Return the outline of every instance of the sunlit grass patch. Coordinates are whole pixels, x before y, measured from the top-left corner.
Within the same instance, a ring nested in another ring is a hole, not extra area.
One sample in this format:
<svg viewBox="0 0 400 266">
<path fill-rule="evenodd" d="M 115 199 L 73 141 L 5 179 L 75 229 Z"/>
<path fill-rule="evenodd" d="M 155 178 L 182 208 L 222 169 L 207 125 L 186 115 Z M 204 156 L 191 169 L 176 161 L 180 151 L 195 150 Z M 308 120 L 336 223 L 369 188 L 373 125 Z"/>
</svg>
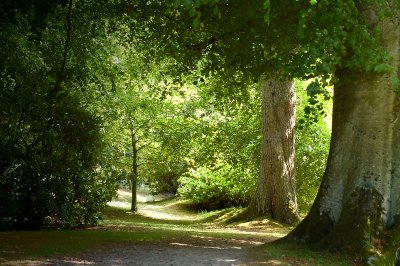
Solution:
<svg viewBox="0 0 400 266">
<path fill-rule="evenodd" d="M 341 266 L 354 265 L 353 261 L 346 255 L 338 253 L 333 253 L 322 251 L 316 251 L 305 245 L 283 242 L 278 243 L 272 242 L 260 246 L 254 249 L 252 254 L 255 261 L 254 262 L 262 263 L 266 265 L 324 265 Z"/>
</svg>

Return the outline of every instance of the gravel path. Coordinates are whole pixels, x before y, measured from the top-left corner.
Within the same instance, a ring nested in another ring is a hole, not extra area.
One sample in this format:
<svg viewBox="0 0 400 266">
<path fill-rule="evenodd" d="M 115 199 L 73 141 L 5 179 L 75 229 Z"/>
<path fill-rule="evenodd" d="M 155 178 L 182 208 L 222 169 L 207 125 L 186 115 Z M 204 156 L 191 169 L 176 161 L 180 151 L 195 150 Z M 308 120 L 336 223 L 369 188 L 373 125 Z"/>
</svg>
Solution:
<svg viewBox="0 0 400 266">
<path fill-rule="evenodd" d="M 92 251 L 83 253 L 70 257 L 33 261 L 14 262 L 14 265 L 92 265 L 107 266 L 111 265 L 115 266 L 130 265 L 147 265 L 151 266 L 164 265 L 183 265 L 213 265 L 217 266 L 224 265 L 265 265 L 265 260 L 262 264 L 253 260 L 256 248 L 261 242 L 229 239 L 203 238 L 198 237 L 167 243 L 148 243 L 120 244 L 102 248 L 96 251 Z"/>
<path fill-rule="evenodd" d="M 207 248 L 192 246 L 166 246 L 150 244 L 145 245 L 137 245 L 114 248 L 105 253 L 87 254 L 80 258 L 61 261 L 53 261 L 54 264 L 63 265 L 78 265 L 82 264 L 95 265 L 166 265 L 239 265 L 245 262 L 246 251 L 242 249 L 229 249 Z"/>
<path fill-rule="evenodd" d="M 0 265 L 92 265 L 107 266 L 138 265 L 151 266 L 164 265 L 173 266 L 220 265 L 282 265 L 282 263 L 273 261 L 256 261 L 264 251 L 258 247 L 262 244 L 273 240 L 280 236 L 274 236 L 276 229 L 272 228 L 275 232 L 268 232 L 268 236 L 255 234 L 254 237 L 244 239 L 237 239 L 217 237 L 194 236 L 151 242 L 120 243 L 89 250 L 88 251 L 64 257 L 58 257 L 44 258 L 36 260 L 14 261 L 0 261 Z M 139 202 L 143 202 L 139 210 L 138 214 L 151 219 L 166 219 L 170 221 L 192 221 L 198 217 L 197 213 L 182 212 L 180 209 L 173 209 L 175 206 L 164 205 L 145 204 L 147 196 L 143 193 L 138 193 L 138 198 Z M 120 200 L 111 202 L 110 205 L 115 207 L 129 209 L 129 203 L 130 192 L 121 190 L 119 193 Z M 257 226 L 251 225 L 251 231 L 257 231 Z M 263 231 L 269 228 L 262 224 Z"/>
</svg>

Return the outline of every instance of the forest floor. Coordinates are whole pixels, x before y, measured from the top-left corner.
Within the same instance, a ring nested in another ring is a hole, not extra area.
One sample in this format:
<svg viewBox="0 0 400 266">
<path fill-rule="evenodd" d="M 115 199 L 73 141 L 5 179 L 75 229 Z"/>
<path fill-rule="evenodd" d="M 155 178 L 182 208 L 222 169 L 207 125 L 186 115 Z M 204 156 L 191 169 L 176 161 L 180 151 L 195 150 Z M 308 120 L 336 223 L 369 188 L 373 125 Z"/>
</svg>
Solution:
<svg viewBox="0 0 400 266">
<path fill-rule="evenodd" d="M 150 197 L 144 193 L 138 193 L 138 213 L 129 212 L 130 192 L 120 190 L 117 198 L 112 201 L 104 212 L 104 218 L 97 227 L 71 230 L 60 230 L 33 232 L 6 232 L 0 233 L 0 265 L 352 265 L 351 260 L 342 255 L 312 251 L 302 246 L 271 243 L 285 235 L 292 229 L 267 219 L 261 219 L 249 222 L 226 223 L 228 219 L 242 211 L 234 208 L 210 212 L 200 212 L 187 201 L 165 195 L 156 196 L 153 202 L 146 202 Z"/>
</svg>

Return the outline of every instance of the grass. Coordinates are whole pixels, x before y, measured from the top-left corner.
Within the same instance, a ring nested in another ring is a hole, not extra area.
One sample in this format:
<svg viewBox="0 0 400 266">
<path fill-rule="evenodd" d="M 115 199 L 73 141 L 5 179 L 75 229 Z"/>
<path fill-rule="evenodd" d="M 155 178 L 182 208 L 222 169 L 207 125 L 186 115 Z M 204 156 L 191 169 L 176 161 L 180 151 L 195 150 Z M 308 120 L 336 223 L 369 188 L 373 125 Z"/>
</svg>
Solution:
<svg viewBox="0 0 400 266">
<path fill-rule="evenodd" d="M 87 250 L 91 248 L 95 248 L 109 244 L 131 241 L 157 241 L 167 236 L 160 232 L 134 232 L 112 231 L 90 230 L 81 230 L 79 231 L 49 231 L 27 232 L 14 232 L 0 233 L 1 260 L 21 259 L 26 259 L 44 257 L 55 255 L 73 254 L 74 253 Z"/>
<path fill-rule="evenodd" d="M 139 204 L 139 212 L 135 215 L 125 208 L 109 207 L 104 210 L 103 218 L 98 227 L 75 230 L 57 230 L 26 232 L 0 232 L 0 264 L 12 261 L 38 259 L 55 256 L 71 256 L 76 253 L 105 248 L 110 245 L 129 243 L 148 242 L 167 243 L 173 241 L 203 238 L 266 242 L 282 237 L 292 229 L 267 219 L 260 219 L 248 222 L 226 223 L 230 218 L 243 210 L 234 208 L 210 212 L 198 212 L 190 202 L 174 198 L 153 203 Z M 306 247 L 289 244 L 278 244 L 268 243 L 252 249 L 252 256 L 257 263 L 266 263 L 280 265 L 351 265 L 351 261 L 346 257 L 339 254 L 335 254 L 312 251 Z M 128 201 L 127 197 L 119 200 Z"/>
<path fill-rule="evenodd" d="M 298 265 L 326 265 L 339 266 L 354 265 L 356 261 L 352 262 L 352 258 L 346 256 L 342 254 L 317 251 L 315 251 L 304 245 L 291 243 L 268 243 L 261 246 L 258 250 L 256 256 L 259 260 L 269 264 Z"/>
</svg>

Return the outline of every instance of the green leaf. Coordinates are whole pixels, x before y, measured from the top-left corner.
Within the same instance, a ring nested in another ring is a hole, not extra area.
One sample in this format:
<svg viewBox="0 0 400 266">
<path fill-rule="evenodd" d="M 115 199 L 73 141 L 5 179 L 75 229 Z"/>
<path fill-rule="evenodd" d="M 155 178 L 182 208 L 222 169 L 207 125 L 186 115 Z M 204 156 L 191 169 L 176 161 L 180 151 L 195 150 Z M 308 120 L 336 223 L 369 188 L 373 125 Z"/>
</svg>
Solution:
<svg viewBox="0 0 400 266">
<path fill-rule="evenodd" d="M 312 97 L 311 96 L 308 100 L 308 101 L 310 105 L 314 105 L 318 103 L 318 100 L 316 98 Z"/>
<path fill-rule="evenodd" d="M 308 95 L 314 95 L 318 94 L 321 90 L 318 82 L 313 82 L 309 84 L 306 89 Z"/>
<path fill-rule="evenodd" d="M 310 4 L 313 5 L 317 4 L 317 0 L 310 0 Z"/>
</svg>

